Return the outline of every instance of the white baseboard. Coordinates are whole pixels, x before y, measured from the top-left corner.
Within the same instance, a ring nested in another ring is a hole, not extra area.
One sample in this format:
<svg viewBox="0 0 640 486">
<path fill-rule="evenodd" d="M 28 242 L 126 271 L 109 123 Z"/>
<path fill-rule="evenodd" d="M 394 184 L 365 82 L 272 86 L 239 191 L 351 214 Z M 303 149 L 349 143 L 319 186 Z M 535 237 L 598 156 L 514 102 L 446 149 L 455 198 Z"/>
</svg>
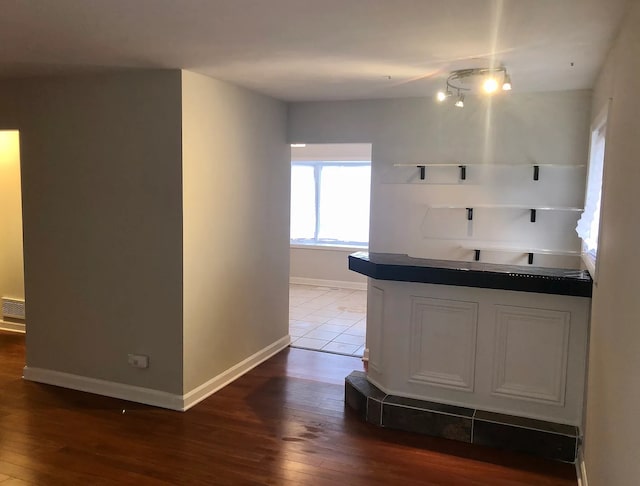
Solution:
<svg viewBox="0 0 640 486">
<path fill-rule="evenodd" d="M 96 394 L 174 410 L 182 410 L 183 399 L 181 395 L 135 386 L 113 382 L 41 368 L 25 366 L 23 370 L 23 379 Z"/>
<path fill-rule="evenodd" d="M 586 471 L 586 467 L 583 454 L 581 447 L 578 451 L 578 453 L 575 466 L 576 466 L 576 472 L 577 476 L 578 486 L 588 486 L 587 476 Z"/>
<path fill-rule="evenodd" d="M 300 277 L 295 277 L 291 276 L 289 280 L 291 284 L 295 284 L 315 286 L 359 290 L 367 290 L 367 282 L 355 282 L 345 281 L 329 280 Z"/>
<path fill-rule="evenodd" d="M 285 348 L 290 344 L 291 340 L 289 335 L 287 335 L 237 364 L 231 368 L 213 378 L 184 395 L 183 396 L 183 410 L 187 410 L 217 391 L 243 375 Z"/>
<path fill-rule="evenodd" d="M 41 368 L 25 366 L 23 370 L 23 378 L 27 380 L 130 401 L 178 411 L 185 411 L 249 371 L 286 347 L 290 344 L 290 336 L 287 335 L 200 386 L 184 395 L 169 393 L 147 388 L 129 385 Z"/>
<path fill-rule="evenodd" d="M 1 320 L 0 321 L 0 330 L 11 331 L 13 332 L 24 333 L 26 332 L 26 327 L 24 323 L 20 323 L 8 322 Z"/>
</svg>

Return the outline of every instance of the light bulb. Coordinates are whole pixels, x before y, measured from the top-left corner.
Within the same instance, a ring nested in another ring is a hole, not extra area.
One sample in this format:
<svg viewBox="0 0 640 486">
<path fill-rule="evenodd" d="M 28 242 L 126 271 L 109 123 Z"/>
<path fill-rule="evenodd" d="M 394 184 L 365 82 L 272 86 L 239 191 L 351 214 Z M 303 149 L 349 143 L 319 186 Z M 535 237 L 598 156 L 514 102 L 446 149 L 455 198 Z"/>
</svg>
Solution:
<svg viewBox="0 0 640 486">
<path fill-rule="evenodd" d="M 505 73 L 504 79 L 503 81 L 502 90 L 506 91 L 510 91 L 512 89 L 510 75 Z"/>
<path fill-rule="evenodd" d="M 464 106 L 464 95 L 462 94 L 460 94 L 455 104 L 456 107 L 463 108 Z"/>
<path fill-rule="evenodd" d="M 447 98 L 447 97 L 446 93 L 442 91 L 438 91 L 436 97 L 437 101 L 442 102 Z"/>
<path fill-rule="evenodd" d="M 493 93 L 497 90 L 498 86 L 498 85 L 497 81 L 493 78 L 487 78 L 483 84 L 483 88 L 486 93 Z"/>
</svg>

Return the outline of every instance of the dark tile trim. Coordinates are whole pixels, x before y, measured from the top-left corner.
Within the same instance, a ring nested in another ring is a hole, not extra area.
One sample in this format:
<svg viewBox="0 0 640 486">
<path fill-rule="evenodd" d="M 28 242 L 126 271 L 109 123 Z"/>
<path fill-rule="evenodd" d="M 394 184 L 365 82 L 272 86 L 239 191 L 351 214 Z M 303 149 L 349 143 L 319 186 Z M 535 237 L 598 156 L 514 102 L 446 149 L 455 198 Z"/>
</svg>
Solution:
<svg viewBox="0 0 640 486">
<path fill-rule="evenodd" d="M 368 381 L 364 372 L 359 371 L 355 371 L 345 378 L 345 382 L 348 383 L 356 389 L 368 397 L 381 401 L 387 397 L 387 394 Z"/>
<path fill-rule="evenodd" d="M 573 437 L 520 427 L 516 427 L 506 424 L 476 420 L 473 442 L 475 444 L 499 448 L 538 456 L 570 463 L 575 462 L 576 454 L 577 437 Z"/>
<path fill-rule="evenodd" d="M 556 423 L 534 419 L 480 410 L 476 410 L 473 419 L 500 424 L 504 424 L 517 427 L 573 437 L 578 436 L 578 428 L 570 425 Z"/>
<path fill-rule="evenodd" d="M 367 400 L 366 421 L 372 424 L 377 425 L 381 425 L 382 421 L 383 405 L 382 400 L 377 400 L 374 398 L 369 397 Z"/>
<path fill-rule="evenodd" d="M 387 403 L 405 407 L 431 411 L 449 415 L 472 418 L 474 414 L 475 410 L 464 407 L 426 401 L 415 399 L 396 396 L 388 395 L 384 402 Z"/>
<path fill-rule="evenodd" d="M 464 442 L 526 453 L 566 462 L 575 462 L 580 439 L 578 428 L 574 426 L 445 404 L 386 394 L 367 380 L 365 373 L 355 371 L 345 378 L 345 403 L 359 414 L 361 419 L 377 426 L 386 427 Z"/>
<path fill-rule="evenodd" d="M 414 407 L 408 407 L 391 404 L 384 402 L 382 405 L 382 426 L 406 431 L 419 433 L 435 437 L 439 437 L 464 442 L 471 443 L 471 438 L 472 418 L 452 415 Z"/>
</svg>

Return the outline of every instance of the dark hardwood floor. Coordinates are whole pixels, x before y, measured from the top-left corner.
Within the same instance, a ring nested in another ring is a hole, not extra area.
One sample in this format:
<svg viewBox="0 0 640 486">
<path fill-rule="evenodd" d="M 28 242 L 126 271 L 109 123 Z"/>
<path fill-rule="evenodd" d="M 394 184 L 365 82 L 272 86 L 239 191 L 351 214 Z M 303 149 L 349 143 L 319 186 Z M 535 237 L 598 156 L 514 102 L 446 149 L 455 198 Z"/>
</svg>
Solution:
<svg viewBox="0 0 640 486">
<path fill-rule="evenodd" d="M 175 412 L 25 381 L 20 378 L 24 359 L 24 336 L 0 331 L 0 486 L 20 485 L 185 484 L 240 485 L 264 484 L 355 485 L 488 485 L 492 486 L 539 485 L 576 485 L 574 465 L 556 463 L 480 447 L 377 428 L 360 421 L 343 403 L 344 377 L 354 369 L 361 369 L 360 359 L 297 349 L 286 350 L 185 413 Z"/>
</svg>

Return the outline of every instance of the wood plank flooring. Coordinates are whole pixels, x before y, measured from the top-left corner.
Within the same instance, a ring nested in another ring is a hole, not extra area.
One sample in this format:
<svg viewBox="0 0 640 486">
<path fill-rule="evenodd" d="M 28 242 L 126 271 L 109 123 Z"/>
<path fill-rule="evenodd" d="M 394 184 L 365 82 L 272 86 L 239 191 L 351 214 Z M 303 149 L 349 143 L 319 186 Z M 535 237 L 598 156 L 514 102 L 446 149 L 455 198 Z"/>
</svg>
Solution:
<svg viewBox="0 0 640 486">
<path fill-rule="evenodd" d="M 525 485 L 576 486 L 574 465 L 556 463 L 485 448 L 378 428 L 360 421 L 343 403 L 344 377 L 354 369 L 361 369 L 361 361 L 356 358 L 296 349 L 286 350 L 185 413 L 168 411 L 114 399 L 28 382 L 20 379 L 24 360 L 24 335 L 0 331 L 0 486 L 31 485 L 103 485 L 110 484 L 169 485 L 438 485 L 508 486 Z"/>
</svg>

